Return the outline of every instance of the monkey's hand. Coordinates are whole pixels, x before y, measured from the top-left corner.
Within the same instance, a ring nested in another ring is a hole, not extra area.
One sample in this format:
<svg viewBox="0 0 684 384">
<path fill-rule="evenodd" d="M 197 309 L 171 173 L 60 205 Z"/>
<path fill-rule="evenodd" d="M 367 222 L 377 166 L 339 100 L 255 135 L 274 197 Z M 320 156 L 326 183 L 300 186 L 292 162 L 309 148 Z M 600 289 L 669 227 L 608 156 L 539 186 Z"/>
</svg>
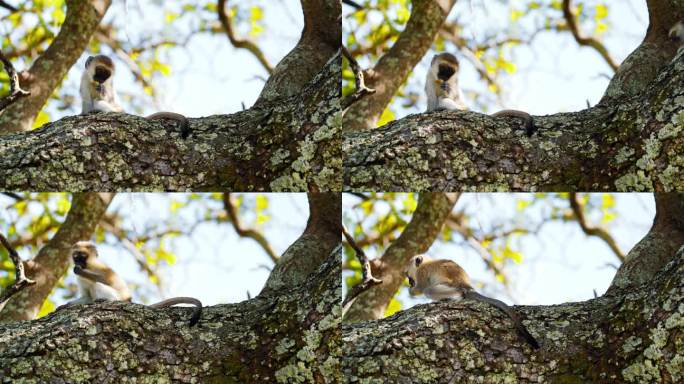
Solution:
<svg viewBox="0 0 684 384">
<path fill-rule="evenodd" d="M 73 269 L 73 272 L 77 275 L 83 275 L 83 268 L 81 266 L 77 265 L 75 265 Z"/>
</svg>

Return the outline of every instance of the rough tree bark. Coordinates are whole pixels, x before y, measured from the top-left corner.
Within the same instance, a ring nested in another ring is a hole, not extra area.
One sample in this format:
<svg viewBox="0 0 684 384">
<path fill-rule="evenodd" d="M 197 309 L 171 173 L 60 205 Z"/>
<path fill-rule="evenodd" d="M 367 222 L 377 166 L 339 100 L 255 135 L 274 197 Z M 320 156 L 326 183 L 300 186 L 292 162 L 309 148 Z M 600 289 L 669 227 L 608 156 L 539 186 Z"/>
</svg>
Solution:
<svg viewBox="0 0 684 384">
<path fill-rule="evenodd" d="M 431 46 L 440 28 L 457 0 L 415 0 L 411 2 L 412 8 L 411 15 L 404 30 L 399 36 L 389 51 L 383 55 L 373 67 L 364 71 L 364 77 L 365 85 L 369 88 L 375 89 L 375 93 L 367 96 L 351 106 L 344 114 L 344 130 L 349 132 L 367 129 L 375 127 L 380 116 L 392 98 L 414 68 Z"/>
<path fill-rule="evenodd" d="M 299 284 L 320 265 L 333 249 L 340 245 L 341 221 L 341 197 L 339 193 L 308 194 L 309 209 L 312 213 L 309 218 L 304 232 L 300 238 L 285 251 L 271 272 L 262 291 L 263 294 L 277 292 L 288 287 Z"/>
<path fill-rule="evenodd" d="M 409 116 L 380 128 L 358 133 L 345 133 L 344 149 L 347 156 L 344 165 L 344 189 L 358 190 L 421 191 L 459 190 L 570 191 L 672 191 L 684 189 L 684 133 L 684 54 L 673 57 L 680 43 L 667 38 L 667 33 L 676 21 L 684 19 L 684 6 L 681 0 L 648 0 L 650 23 L 646 37 L 642 43 L 619 68 L 600 103 L 594 107 L 574 113 L 564 113 L 534 118 L 538 131 L 530 139 L 525 135 L 517 119 L 497 119 L 473 112 L 442 112 Z"/>
<path fill-rule="evenodd" d="M 684 190 L 684 51 L 668 64 L 645 91 L 638 95 L 616 97 L 610 101 L 582 111 L 534 118 L 538 131 L 531 137 L 527 137 L 518 120 L 497 118 L 473 112 L 440 112 L 412 115 L 374 130 L 345 134 L 343 149 L 345 154 L 343 182 L 345 189 L 355 190 L 416 191 L 432 190 L 525 191 L 671 191 Z"/>
<path fill-rule="evenodd" d="M 12 297 L 0 311 L 0 323 L 21 320 L 30 320 L 35 318 L 44 302 L 66 272 L 70 264 L 70 250 L 73 244 L 81 240 L 89 240 L 94 232 L 98 223 L 103 216 L 112 199 L 112 194 L 85 193 L 73 195 L 70 209 L 65 220 L 55 234 L 39 252 L 35 257 L 24 263 L 27 277 L 36 281 L 34 285 L 28 287 Z"/>
<path fill-rule="evenodd" d="M 183 140 L 174 122 L 149 121 L 133 115 L 110 113 L 68 117 L 29 132 L 0 137 L 0 190 L 21 190 L 116 191 L 134 189 L 139 191 L 218 190 L 253 191 L 328 191 L 341 189 L 341 120 L 339 108 L 341 58 L 339 50 L 313 80 L 294 96 L 270 102 L 230 115 L 218 115 L 190 120 L 190 136 Z"/>
<path fill-rule="evenodd" d="M 297 280 L 294 284 L 237 304 L 219 305 L 206 308 L 198 326 L 187 328 L 188 309 L 176 308 L 153 310 L 141 305 L 128 303 L 103 303 L 63 309 L 38 320 L 0 324 L 0 382 L 24 383 L 37 382 L 104 383 L 140 382 L 159 383 L 292 383 L 301 382 L 340 383 L 340 336 L 339 329 L 341 285 L 341 249 L 337 232 L 338 245 L 326 255 L 319 254 L 320 249 L 310 249 L 309 253 L 301 252 L 300 257 L 320 262 L 309 275 Z M 308 231 L 301 239 L 308 241 L 315 235 L 323 242 L 332 236 L 330 227 L 322 226 Z M 317 211 L 312 207 L 309 214 L 335 216 L 339 212 Z M 292 247 L 299 248 L 296 240 Z"/>
<path fill-rule="evenodd" d="M 35 117 L 43 107 L 54 90 L 81 55 L 110 5 L 112 0 L 66 0 L 67 10 L 64 22 L 58 34 L 48 48 L 33 64 L 29 70 L 21 74 L 21 85 L 24 90 L 31 91 L 31 95 L 19 100 L 4 110 L 0 117 L 0 136 L 8 133 L 26 131 L 32 128 Z"/>
<path fill-rule="evenodd" d="M 684 248 L 680 242 L 678 251 L 674 252 L 660 248 L 634 250 L 640 254 L 627 256 L 656 260 L 667 258 L 668 262 L 645 282 L 634 280 L 628 288 L 613 287 L 606 295 L 587 301 L 549 306 L 515 307 L 523 316 L 525 326 L 540 341 L 541 349 L 536 351 L 519 339 L 512 324 L 497 310 L 477 302 L 441 302 L 417 306 L 382 320 L 342 325 L 343 353 L 343 374 L 348 382 L 435 383 L 588 383 L 676 383 L 684 379 Z M 671 227 L 657 220 L 650 233 L 659 231 L 684 237 L 681 227 Z M 682 195 L 669 196 L 679 200 L 678 210 L 671 215 L 684 215 Z M 663 198 L 655 200 L 660 214 L 674 205 L 662 206 Z M 622 274 L 622 269 L 617 272 L 616 281 L 624 281 Z"/>
<path fill-rule="evenodd" d="M 401 234 L 387 249 L 381 257 L 376 258 L 371 261 L 371 269 L 373 277 L 383 280 L 382 284 L 376 285 L 359 295 L 345 315 L 344 321 L 355 322 L 382 318 L 389 303 L 405 279 L 404 270 L 410 258 L 418 254 L 425 253 L 440 234 L 444 223 L 458 200 L 459 194 L 431 193 L 421 194 L 417 206 L 409 223 Z"/>
<path fill-rule="evenodd" d="M 291 96 L 299 92 L 340 49 L 341 35 L 341 3 L 337 0 L 300 0 L 304 16 L 304 28 L 297 44 L 278 64 L 264 86 L 256 103 L 257 106 L 266 101 Z M 338 89 L 338 98 L 341 94 L 341 85 L 335 89 Z"/>
</svg>

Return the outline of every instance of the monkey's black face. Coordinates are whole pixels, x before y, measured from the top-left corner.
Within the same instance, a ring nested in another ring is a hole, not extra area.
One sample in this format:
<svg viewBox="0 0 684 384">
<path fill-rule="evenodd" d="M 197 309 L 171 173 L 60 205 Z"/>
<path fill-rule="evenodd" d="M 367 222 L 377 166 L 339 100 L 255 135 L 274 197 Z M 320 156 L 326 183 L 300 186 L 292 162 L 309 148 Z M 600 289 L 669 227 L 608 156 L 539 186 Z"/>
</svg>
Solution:
<svg viewBox="0 0 684 384">
<path fill-rule="evenodd" d="M 82 268 L 86 268 L 86 266 L 88 255 L 86 252 L 80 251 L 74 251 L 72 255 L 73 260 L 75 265 L 80 267 Z"/>
<path fill-rule="evenodd" d="M 101 66 L 97 66 L 95 69 L 95 73 L 92 79 L 99 83 L 103 83 L 111 76 L 111 72 L 108 68 Z"/>
<path fill-rule="evenodd" d="M 437 78 L 443 81 L 447 81 L 448 80 L 455 74 L 456 68 L 451 65 L 443 63 L 438 65 L 438 69 Z"/>
<path fill-rule="evenodd" d="M 408 273 L 407 276 L 409 283 L 410 287 L 415 287 L 416 283 L 415 285 L 415 280 L 409 276 L 408 277 Z"/>
</svg>

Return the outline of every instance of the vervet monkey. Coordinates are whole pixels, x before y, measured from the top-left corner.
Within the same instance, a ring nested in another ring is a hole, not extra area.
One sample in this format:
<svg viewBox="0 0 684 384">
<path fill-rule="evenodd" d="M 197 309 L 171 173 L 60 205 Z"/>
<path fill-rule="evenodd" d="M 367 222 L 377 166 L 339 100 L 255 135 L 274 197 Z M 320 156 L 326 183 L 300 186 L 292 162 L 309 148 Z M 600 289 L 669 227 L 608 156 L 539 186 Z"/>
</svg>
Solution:
<svg viewBox="0 0 684 384">
<path fill-rule="evenodd" d="M 75 265 L 74 272 L 77 276 L 81 298 L 66 304 L 68 305 L 92 303 L 96 301 L 131 301 L 131 296 L 124 280 L 119 277 L 116 273 L 99 259 L 96 246 L 88 241 L 79 241 L 72 248 L 72 259 Z M 175 297 L 150 305 L 151 308 L 163 308 L 179 304 L 193 304 L 196 308 L 190 320 L 190 326 L 194 325 L 199 321 L 202 311 L 202 304 L 199 300 L 189 297 Z"/>
<path fill-rule="evenodd" d="M 80 89 L 80 93 L 82 100 L 82 114 L 94 112 L 124 112 L 113 85 L 113 79 L 115 72 L 115 66 L 113 61 L 107 55 L 97 55 L 88 57 L 81 80 Z M 182 137 L 186 138 L 189 134 L 188 122 L 186 117 L 180 114 L 172 112 L 159 112 L 145 117 L 150 120 L 157 119 L 171 119 L 177 121 L 180 127 Z"/>
<path fill-rule="evenodd" d="M 411 258 L 406 273 L 410 287 L 409 291 L 411 295 L 418 295 L 423 294 L 433 300 L 451 299 L 458 300 L 466 299 L 477 300 L 494 306 L 506 314 L 513 322 L 518 332 L 533 348 L 538 349 L 539 345 L 535 338 L 525 328 L 516 312 L 503 302 L 479 294 L 471 287 L 468 275 L 458 264 L 450 260 L 438 259 L 433 259 L 426 255 L 418 255 Z"/>
<path fill-rule="evenodd" d="M 455 56 L 449 53 L 441 53 L 435 55 L 432 60 L 426 77 L 425 90 L 427 97 L 427 112 L 438 110 L 468 110 L 463 101 L 463 95 L 458 83 L 459 62 Z M 531 136 L 534 132 L 533 118 L 528 113 L 515 110 L 503 110 L 491 115 L 495 117 L 513 117 L 520 118 L 524 121 L 527 135 Z"/>
</svg>

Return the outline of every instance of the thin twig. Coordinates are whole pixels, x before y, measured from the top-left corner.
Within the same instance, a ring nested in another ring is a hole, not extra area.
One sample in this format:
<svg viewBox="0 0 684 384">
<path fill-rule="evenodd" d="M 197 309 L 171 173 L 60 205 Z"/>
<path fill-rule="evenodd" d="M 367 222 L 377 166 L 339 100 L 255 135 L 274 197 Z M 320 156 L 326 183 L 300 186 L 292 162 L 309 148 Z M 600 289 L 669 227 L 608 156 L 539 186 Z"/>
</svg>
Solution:
<svg viewBox="0 0 684 384">
<path fill-rule="evenodd" d="M 0 242 L 7 250 L 10 258 L 15 266 L 15 282 L 0 294 L 0 305 L 4 304 L 10 297 L 19 292 L 27 286 L 37 283 L 33 280 L 26 278 L 23 263 L 15 249 L 11 245 L 4 235 L 0 233 Z"/>
<path fill-rule="evenodd" d="M 612 57 L 605 46 L 598 40 L 592 37 L 587 37 L 582 34 L 579 28 L 576 16 L 572 10 L 571 0 L 563 0 L 562 8 L 564 17 L 573 36 L 577 43 L 581 46 L 588 46 L 594 48 L 602 57 L 612 69 L 614 72 L 618 70 L 619 65 Z"/>
<path fill-rule="evenodd" d="M 10 94 L 2 99 L 0 101 L 0 111 L 1 111 L 14 102 L 20 98 L 30 95 L 30 92 L 22 89 L 19 82 L 19 77 L 12 64 L 4 55 L 0 49 L 0 60 L 3 64 L 4 68 L 7 73 L 10 80 Z"/>
<path fill-rule="evenodd" d="M 358 259 L 362 266 L 362 281 L 353 287 L 352 288 L 343 301 L 343 317 L 346 312 L 357 296 L 363 292 L 374 286 L 382 283 L 382 280 L 373 277 L 369 260 L 361 248 L 359 247 L 343 225 L 342 228 L 342 232 L 349 246 L 355 251 L 357 259 Z"/>
<path fill-rule="evenodd" d="M 15 7 L 2 0 L 0 0 L 0 7 L 4 8 L 12 12 L 17 12 L 18 10 L 19 9 Z"/>
<path fill-rule="evenodd" d="M 578 194 L 573 192 L 569 195 L 568 199 L 573 213 L 579 224 L 583 232 L 588 236 L 595 236 L 601 239 L 606 243 L 621 262 L 625 262 L 625 255 L 619 247 L 613 237 L 605 230 L 599 227 L 589 225 L 585 216 L 583 209 L 580 204 Z"/>
<path fill-rule="evenodd" d="M 359 65 L 349 52 L 346 47 L 342 46 L 342 52 L 344 56 L 348 61 L 351 68 L 355 76 L 355 85 L 356 89 L 354 93 L 344 98 L 341 102 L 341 109 L 345 110 L 359 100 L 369 94 L 376 93 L 375 89 L 372 89 L 365 86 L 363 70 L 362 72 Z"/>
<path fill-rule="evenodd" d="M 230 193 L 224 193 L 223 200 L 224 208 L 237 234 L 241 237 L 245 237 L 250 238 L 257 242 L 274 263 L 278 261 L 279 257 L 273 249 L 265 236 L 255 229 L 245 228 L 241 222 L 237 213 L 237 208 L 233 202 Z"/>
<path fill-rule="evenodd" d="M 342 3 L 350 6 L 356 9 L 357 10 L 361 10 L 364 8 L 361 5 L 351 0 L 342 0 Z"/>
<path fill-rule="evenodd" d="M 226 11 L 226 0 L 218 0 L 217 11 L 219 20 L 223 27 L 230 42 L 234 47 L 239 48 L 246 49 L 256 57 L 259 62 L 269 74 L 273 74 L 273 68 L 259 47 L 251 41 L 244 39 L 238 39 L 236 36 L 232 26 L 232 22 L 229 17 Z"/>
<path fill-rule="evenodd" d="M 13 199 L 17 201 L 23 201 L 24 199 L 23 197 L 16 193 L 10 192 L 2 192 L 2 194 Z"/>
</svg>

